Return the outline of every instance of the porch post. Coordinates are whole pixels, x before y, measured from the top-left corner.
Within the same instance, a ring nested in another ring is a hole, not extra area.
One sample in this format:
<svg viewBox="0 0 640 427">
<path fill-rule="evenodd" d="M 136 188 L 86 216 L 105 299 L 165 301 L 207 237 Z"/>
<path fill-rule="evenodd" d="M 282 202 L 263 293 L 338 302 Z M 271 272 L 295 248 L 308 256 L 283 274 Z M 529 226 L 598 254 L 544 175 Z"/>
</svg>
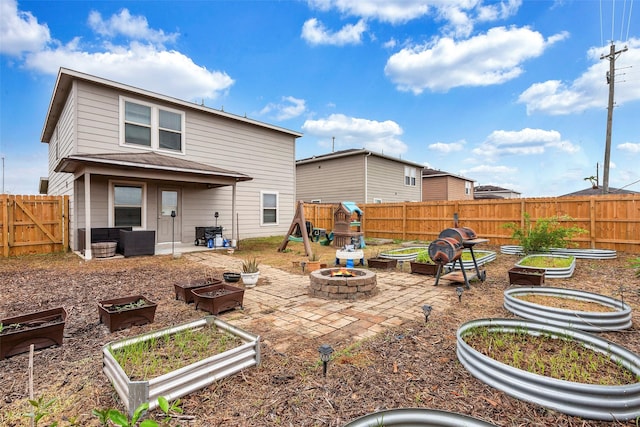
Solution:
<svg viewBox="0 0 640 427">
<path fill-rule="evenodd" d="M 235 181 L 232 185 L 232 235 L 230 240 L 234 240 L 234 239 L 238 238 L 237 234 L 237 230 L 236 215 L 237 217 L 236 208 L 236 200 L 237 194 L 236 187 L 236 183 Z M 237 240 L 236 242 L 236 246 L 238 244 Z"/>
<path fill-rule="evenodd" d="M 89 172 L 85 172 L 84 177 L 84 200 L 85 222 L 85 253 L 84 257 L 87 261 L 92 259 L 91 241 L 91 212 L 90 208 L 91 204 L 90 190 L 91 184 L 90 180 L 91 175 Z"/>
</svg>

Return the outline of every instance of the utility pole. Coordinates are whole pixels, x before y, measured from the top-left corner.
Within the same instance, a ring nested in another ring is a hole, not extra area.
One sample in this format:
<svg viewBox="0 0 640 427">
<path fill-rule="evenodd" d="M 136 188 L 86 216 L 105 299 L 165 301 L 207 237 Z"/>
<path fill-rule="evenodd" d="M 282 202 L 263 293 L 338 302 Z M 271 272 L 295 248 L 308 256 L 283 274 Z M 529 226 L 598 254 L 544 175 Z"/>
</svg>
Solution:
<svg viewBox="0 0 640 427">
<path fill-rule="evenodd" d="M 607 73 L 607 82 L 609 86 L 609 92 L 608 107 L 605 152 L 603 179 L 603 194 L 607 194 L 609 191 L 609 179 L 610 157 L 611 144 L 612 126 L 612 122 L 614 103 L 615 75 L 615 61 L 620 54 L 628 50 L 626 46 L 622 49 L 618 51 L 615 50 L 615 45 L 612 43 L 610 47 L 610 53 L 607 55 L 602 55 L 599 59 L 608 59 L 610 63 L 609 71 Z"/>
</svg>

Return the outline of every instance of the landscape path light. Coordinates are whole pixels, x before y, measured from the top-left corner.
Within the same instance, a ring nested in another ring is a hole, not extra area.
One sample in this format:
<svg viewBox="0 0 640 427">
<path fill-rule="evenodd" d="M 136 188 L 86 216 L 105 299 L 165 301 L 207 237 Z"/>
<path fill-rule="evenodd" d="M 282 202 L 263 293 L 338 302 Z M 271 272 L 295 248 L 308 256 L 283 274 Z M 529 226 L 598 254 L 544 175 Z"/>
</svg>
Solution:
<svg viewBox="0 0 640 427">
<path fill-rule="evenodd" d="M 429 315 L 430 315 L 432 310 L 432 306 L 430 305 L 423 305 L 422 308 L 423 311 L 425 316 L 425 323 L 429 322 L 428 321 Z"/>
<path fill-rule="evenodd" d="M 331 357 L 331 355 L 334 351 L 332 347 L 330 345 L 326 344 L 322 344 L 319 348 L 318 350 L 320 354 L 321 361 L 323 362 L 323 373 L 324 377 L 326 377 L 327 371 L 327 365 Z"/>
<path fill-rule="evenodd" d="M 458 297 L 459 301 L 460 302 L 461 302 L 461 298 L 464 291 L 463 287 L 456 287 L 456 293 Z"/>
</svg>

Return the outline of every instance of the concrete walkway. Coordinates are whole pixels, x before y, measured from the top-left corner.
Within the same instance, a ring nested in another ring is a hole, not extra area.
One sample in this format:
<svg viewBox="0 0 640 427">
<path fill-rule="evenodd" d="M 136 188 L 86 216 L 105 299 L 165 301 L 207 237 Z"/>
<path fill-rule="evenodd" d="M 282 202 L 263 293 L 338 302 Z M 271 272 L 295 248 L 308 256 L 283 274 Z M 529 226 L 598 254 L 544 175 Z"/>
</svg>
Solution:
<svg viewBox="0 0 640 427">
<path fill-rule="evenodd" d="M 397 270 L 391 272 L 376 270 L 379 293 L 373 297 L 356 301 L 319 299 L 308 295 L 309 277 L 290 273 L 262 264 L 260 268 L 260 281 L 256 287 L 246 289 L 244 296 L 244 310 L 234 310 L 219 314 L 221 318 L 250 332 L 262 335 L 267 340 L 277 340 L 279 348 L 286 347 L 286 341 L 295 336 L 320 339 L 327 342 L 354 341 L 373 336 L 389 327 L 400 325 L 409 320 L 424 319 L 423 304 L 430 304 L 435 313 L 458 301 L 453 287 L 443 283 L 436 287 L 434 277 L 415 275 Z M 218 252 L 195 252 L 182 255 L 190 260 L 201 263 L 209 267 L 240 272 L 242 261 Z"/>
</svg>

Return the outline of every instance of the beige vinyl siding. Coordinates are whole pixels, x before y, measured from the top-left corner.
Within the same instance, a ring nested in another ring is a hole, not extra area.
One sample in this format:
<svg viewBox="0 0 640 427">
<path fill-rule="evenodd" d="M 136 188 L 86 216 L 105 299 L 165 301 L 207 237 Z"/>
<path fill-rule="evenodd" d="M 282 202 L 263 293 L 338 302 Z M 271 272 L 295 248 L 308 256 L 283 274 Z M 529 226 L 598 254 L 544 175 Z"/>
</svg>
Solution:
<svg viewBox="0 0 640 427">
<path fill-rule="evenodd" d="M 373 203 L 375 199 L 380 199 L 384 202 L 415 201 L 421 201 L 421 185 L 419 177 L 421 172 L 420 168 L 409 165 L 384 158 L 373 156 L 367 157 L 368 171 L 368 191 L 366 203 Z M 416 177 L 416 186 L 405 186 L 405 165 L 415 169 Z"/>
<path fill-rule="evenodd" d="M 357 203 L 363 203 L 365 198 L 364 156 L 347 156 L 339 158 L 303 164 L 299 164 L 296 168 L 296 180 L 298 184 L 296 191 L 296 199 L 308 202 L 319 199 L 324 203 L 347 201 L 353 201 Z"/>
<path fill-rule="evenodd" d="M 202 106 L 194 104 L 194 108 L 122 91 L 85 81 L 74 81 L 72 92 L 66 102 L 64 110 L 69 112 L 69 146 L 62 156 L 71 154 L 140 153 L 149 149 L 120 145 L 120 96 L 185 112 L 184 140 L 185 154 L 162 151 L 162 153 L 248 175 L 254 180 L 237 184 L 237 209 L 241 238 L 286 234 L 292 220 L 295 207 L 295 135 L 219 115 L 212 109 L 210 114 L 201 110 Z M 182 241 L 189 242 L 195 238 L 195 227 L 215 225 L 213 214 L 217 210 L 220 215 L 218 222 L 230 235 L 232 224 L 231 211 L 232 187 L 211 188 L 181 182 L 180 186 L 182 193 Z M 109 171 L 105 167 L 101 175 L 91 175 L 92 227 L 108 226 L 108 211 Z M 157 187 L 165 182 L 166 173 L 144 171 L 146 178 L 140 180 L 147 183 L 147 229 L 156 229 Z M 278 225 L 260 226 L 260 191 L 276 192 L 278 196 Z M 62 187 L 68 186 L 67 193 L 72 195 L 73 179 L 72 174 L 55 174 L 50 190 L 51 194 L 62 194 Z M 50 171 L 56 162 L 54 149 L 50 145 Z M 80 181 L 75 183 L 75 193 L 79 195 L 84 193 Z M 81 216 L 77 224 L 84 224 L 84 211 Z M 77 209 L 72 214 L 78 215 Z"/>
<path fill-rule="evenodd" d="M 422 192 L 423 196 L 422 201 L 448 200 L 448 190 L 447 185 L 448 183 L 446 177 L 442 176 L 443 177 L 432 177 L 427 179 L 423 179 L 423 190 Z"/>
</svg>

